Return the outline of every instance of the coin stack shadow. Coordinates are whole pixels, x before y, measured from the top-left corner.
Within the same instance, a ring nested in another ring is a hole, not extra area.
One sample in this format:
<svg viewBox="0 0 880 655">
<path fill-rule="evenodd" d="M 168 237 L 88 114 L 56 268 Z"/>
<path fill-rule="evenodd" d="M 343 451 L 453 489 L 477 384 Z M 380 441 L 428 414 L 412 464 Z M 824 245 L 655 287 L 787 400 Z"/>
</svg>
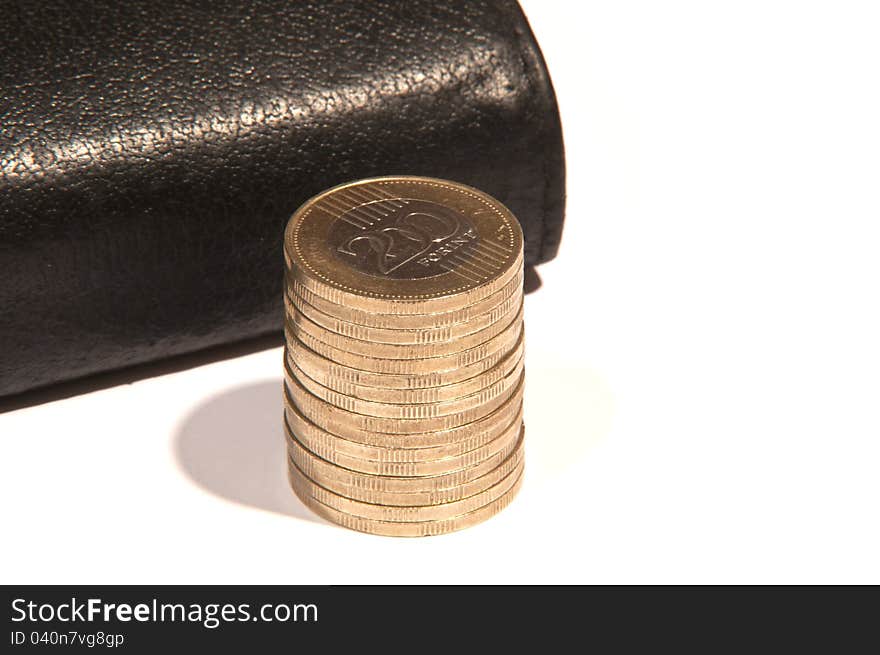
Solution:
<svg viewBox="0 0 880 655">
<path fill-rule="evenodd" d="M 454 259 L 462 277 L 479 270 L 483 293 L 436 293 L 415 303 L 380 297 L 352 286 L 344 293 L 317 277 L 302 253 L 293 252 L 286 237 L 285 343 L 285 417 L 290 485 L 301 500 L 317 514 L 349 528 L 369 533 L 400 536 L 425 536 L 450 532 L 481 522 L 507 506 L 520 487 L 524 467 L 523 436 L 524 343 L 521 233 L 504 243 L 520 252 L 509 252 L 489 238 L 472 238 L 476 231 L 472 233 Z M 355 193 L 324 196 L 338 212 L 337 220 L 358 207 L 357 197 L 369 200 L 391 218 L 401 202 L 387 185 L 360 183 Z M 482 266 L 483 261 L 495 263 L 495 268 Z"/>
</svg>

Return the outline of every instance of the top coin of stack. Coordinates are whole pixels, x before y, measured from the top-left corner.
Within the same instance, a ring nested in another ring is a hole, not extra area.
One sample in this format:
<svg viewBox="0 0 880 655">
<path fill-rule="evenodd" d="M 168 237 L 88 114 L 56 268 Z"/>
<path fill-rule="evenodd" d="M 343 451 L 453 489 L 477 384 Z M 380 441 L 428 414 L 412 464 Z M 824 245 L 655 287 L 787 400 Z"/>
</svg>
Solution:
<svg viewBox="0 0 880 655">
<path fill-rule="evenodd" d="M 293 216 L 285 232 L 285 415 L 291 487 L 304 503 L 317 513 L 344 526 L 371 533 L 404 536 L 440 534 L 473 525 L 498 512 L 510 502 L 521 484 L 523 469 L 523 247 L 521 230 L 514 216 L 496 200 L 473 188 L 437 179 L 401 176 L 363 180 L 336 187 L 307 201 Z"/>
</svg>

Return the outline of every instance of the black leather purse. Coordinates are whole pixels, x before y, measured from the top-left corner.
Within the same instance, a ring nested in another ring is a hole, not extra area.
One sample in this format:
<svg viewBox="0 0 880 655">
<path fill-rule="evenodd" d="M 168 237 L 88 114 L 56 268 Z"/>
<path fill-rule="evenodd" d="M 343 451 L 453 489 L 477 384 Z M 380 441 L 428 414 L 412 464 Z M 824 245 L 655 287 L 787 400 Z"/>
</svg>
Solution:
<svg viewBox="0 0 880 655">
<path fill-rule="evenodd" d="M 561 235 L 564 195 L 563 149 L 556 102 L 542 57 L 518 4 L 506 0 L 292 2 L 239 0 L 94 0 L 89 2 L 0 0 L 0 180 L 0 396 L 281 330 L 282 321 L 282 232 L 293 210 L 313 194 L 344 181 L 373 175 L 410 174 L 448 178 L 481 188 L 507 204 L 523 222 L 527 265 L 553 258 Z"/>
</svg>

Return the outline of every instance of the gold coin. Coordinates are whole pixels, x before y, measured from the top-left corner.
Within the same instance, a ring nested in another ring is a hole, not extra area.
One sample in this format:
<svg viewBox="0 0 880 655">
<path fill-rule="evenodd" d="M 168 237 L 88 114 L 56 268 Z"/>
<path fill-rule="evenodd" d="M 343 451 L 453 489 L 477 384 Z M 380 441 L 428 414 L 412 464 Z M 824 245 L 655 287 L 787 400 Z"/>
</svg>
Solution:
<svg viewBox="0 0 880 655">
<path fill-rule="evenodd" d="M 423 344 L 387 344 L 361 340 L 332 331 L 317 324 L 293 307 L 289 308 L 286 315 L 287 328 L 297 335 L 306 334 L 329 346 L 346 352 L 373 358 L 390 359 L 432 359 L 438 357 L 450 356 L 477 348 L 516 324 L 522 322 L 523 314 L 522 302 L 517 309 L 494 324 L 478 332 L 463 336 L 455 340 Z"/>
<path fill-rule="evenodd" d="M 375 449 L 374 457 L 366 458 L 352 454 L 351 442 L 326 432 L 309 421 L 294 423 L 288 415 L 285 420 L 285 429 L 288 440 L 295 440 L 313 454 L 335 465 L 362 473 L 400 477 L 413 477 L 437 475 L 468 468 L 476 465 L 508 447 L 520 437 L 521 415 L 495 439 L 461 454 L 425 460 L 416 460 L 412 458 L 413 451 L 419 454 L 421 449 Z M 296 445 L 288 443 L 290 449 Z"/>
<path fill-rule="evenodd" d="M 308 377 L 337 392 L 365 400 L 377 402 L 397 404 L 410 403 L 419 404 L 448 401 L 477 393 L 507 376 L 524 363 L 524 345 L 521 337 L 516 347 L 502 359 L 489 369 L 470 378 L 451 384 L 412 389 L 385 388 L 362 384 L 350 380 L 357 375 L 357 369 L 348 369 L 332 362 L 303 346 L 300 350 L 296 351 L 295 363 Z M 285 361 L 290 362 L 295 358 L 288 356 Z"/>
<path fill-rule="evenodd" d="M 331 389 L 310 378 L 307 374 L 288 358 L 285 362 L 288 376 L 294 376 L 302 386 L 315 396 L 342 409 L 355 413 L 378 417 L 405 419 L 438 417 L 462 412 L 484 406 L 492 400 L 509 392 L 520 379 L 523 369 L 523 360 L 505 377 L 479 391 L 469 395 L 444 401 L 424 403 L 388 403 L 363 400 Z"/>
<path fill-rule="evenodd" d="M 494 468 L 487 470 L 481 465 L 479 472 L 472 479 L 461 481 L 451 485 L 434 489 L 426 487 L 425 480 L 433 480 L 438 477 L 406 478 L 359 473 L 336 466 L 310 453 L 295 441 L 290 445 L 288 453 L 290 466 L 295 465 L 322 486 L 340 495 L 364 502 L 399 506 L 426 505 L 450 502 L 467 497 L 492 486 L 502 479 L 524 459 L 522 434 L 514 450 Z"/>
<path fill-rule="evenodd" d="M 418 448 L 442 445 L 473 439 L 497 429 L 499 424 L 503 426 L 508 425 L 522 404 L 522 384 L 515 393 L 492 412 L 477 420 L 447 429 L 419 432 L 405 433 L 351 429 L 350 421 L 345 419 L 350 413 L 314 397 L 314 401 L 300 404 L 295 403 L 285 383 L 284 387 L 285 411 L 289 413 L 298 413 L 328 431 L 351 441 L 373 446 L 392 448 Z"/>
<path fill-rule="evenodd" d="M 447 503 L 416 506 L 397 506 L 367 503 L 347 498 L 337 494 L 317 484 L 294 466 L 290 470 L 290 482 L 299 495 L 307 495 L 321 503 L 346 514 L 374 520 L 396 522 L 418 522 L 442 520 L 468 513 L 495 501 L 510 489 L 518 481 L 524 467 L 521 461 L 518 466 L 504 478 L 494 485 L 471 496 Z"/>
<path fill-rule="evenodd" d="M 523 250 L 522 233 L 516 218 L 501 203 L 480 191 L 461 184 L 429 178 L 396 176 L 363 180 L 337 186 L 310 199 L 294 213 L 285 231 L 284 250 L 290 275 L 316 293 L 333 302 L 366 310 L 403 314 L 421 314 L 461 308 L 484 299 L 508 283 L 522 266 Z"/>
<path fill-rule="evenodd" d="M 466 337 L 495 325 L 510 323 L 522 303 L 523 294 L 521 289 L 516 289 L 507 298 L 484 313 L 474 315 L 467 321 L 437 327 L 395 328 L 373 327 L 340 319 L 317 308 L 291 290 L 285 296 L 285 305 L 288 312 L 294 309 L 300 312 L 313 322 L 329 331 L 362 341 L 378 344 L 400 344 L 404 345 L 427 344 L 440 344 Z M 432 325 L 434 315 L 429 315 L 425 320 L 426 325 Z"/>
<path fill-rule="evenodd" d="M 514 294 L 522 294 L 524 273 L 520 269 L 516 274 L 503 288 L 480 301 L 458 309 L 417 314 L 404 314 L 392 313 L 390 307 L 386 307 L 384 312 L 367 311 L 329 301 L 305 287 L 290 275 L 286 275 L 286 284 L 290 301 L 295 303 L 300 298 L 326 314 L 351 323 L 372 327 L 392 329 L 432 329 L 466 324 L 484 314 L 494 310 L 509 299 Z"/>
<path fill-rule="evenodd" d="M 302 414 L 295 404 L 289 402 L 285 403 L 285 420 L 307 447 L 318 453 L 327 448 L 334 448 L 351 456 L 360 458 L 402 462 L 411 461 L 423 461 L 461 455 L 494 441 L 522 422 L 523 404 L 508 402 L 486 417 L 474 423 L 445 431 L 421 434 L 361 434 L 357 441 L 327 431 L 323 425 L 319 425 Z"/>
<path fill-rule="evenodd" d="M 471 381 L 478 376 L 489 371 L 513 354 L 522 351 L 524 344 L 524 334 L 522 328 L 512 350 L 493 352 L 484 359 L 454 370 L 404 374 L 381 373 L 356 368 L 333 360 L 309 347 L 293 335 L 286 335 L 286 355 L 291 359 L 313 379 L 326 381 L 325 386 L 341 390 L 347 384 L 380 389 L 412 390 L 421 389 L 431 389 Z"/>
<path fill-rule="evenodd" d="M 430 476 L 405 477 L 363 473 L 335 465 L 311 452 L 295 437 L 288 440 L 289 456 L 306 475 L 323 486 L 350 497 L 357 497 L 343 491 L 337 491 L 339 487 L 359 489 L 376 494 L 377 501 L 366 501 L 392 504 L 389 499 L 381 500 L 388 493 L 441 492 L 462 486 L 479 478 L 490 479 L 484 477 L 508 459 L 510 455 L 523 445 L 523 431 L 521 426 L 519 439 L 472 467 Z M 414 504 L 430 504 L 428 501 Z"/>
<path fill-rule="evenodd" d="M 388 536 L 413 537 L 439 535 L 467 528 L 484 521 L 507 507 L 513 499 L 521 486 L 522 474 L 508 491 L 496 500 L 480 508 L 459 516 L 437 521 L 404 522 L 380 521 L 351 515 L 328 506 L 308 494 L 293 487 L 301 501 L 317 514 L 330 521 L 354 530 L 367 533 Z"/>
<path fill-rule="evenodd" d="M 288 375 L 285 380 L 288 398 L 304 415 L 327 426 L 328 431 L 345 436 L 357 432 L 375 432 L 389 434 L 406 434 L 430 432 L 445 430 L 472 423 L 490 414 L 497 408 L 508 402 L 513 398 L 522 399 L 524 374 L 521 372 L 513 389 L 478 406 L 451 414 L 421 418 L 393 418 L 372 416 L 360 414 L 339 408 L 312 394 L 296 377 Z M 331 417 L 330 411 L 335 412 Z"/>
<path fill-rule="evenodd" d="M 396 176 L 346 183 L 314 197 L 297 210 L 285 230 L 285 420 L 291 484 L 298 496 L 318 513 L 348 527 L 379 534 L 416 535 L 438 534 L 480 522 L 506 505 L 521 485 L 523 461 L 523 241 L 518 222 L 503 205 L 481 192 L 457 183 L 420 177 Z"/>
<path fill-rule="evenodd" d="M 519 338 L 523 323 L 520 315 L 499 334 L 480 344 L 465 350 L 447 355 L 408 359 L 397 359 L 383 358 L 349 352 L 333 346 L 285 321 L 285 333 L 289 341 L 292 336 L 314 351 L 337 363 L 361 370 L 390 375 L 419 375 L 433 373 L 453 372 L 461 368 L 489 361 L 491 355 L 509 351 Z"/>
</svg>

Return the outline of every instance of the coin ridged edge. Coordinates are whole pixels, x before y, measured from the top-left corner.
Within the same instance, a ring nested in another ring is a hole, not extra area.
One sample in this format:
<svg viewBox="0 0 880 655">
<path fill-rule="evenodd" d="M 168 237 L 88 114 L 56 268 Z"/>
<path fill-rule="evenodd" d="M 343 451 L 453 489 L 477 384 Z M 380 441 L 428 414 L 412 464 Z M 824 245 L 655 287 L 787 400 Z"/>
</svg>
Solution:
<svg viewBox="0 0 880 655">
<path fill-rule="evenodd" d="M 314 350 L 293 335 L 286 335 L 285 346 L 285 356 L 296 360 L 301 359 L 309 361 L 308 366 L 299 365 L 306 370 L 312 372 L 319 368 L 325 368 L 324 372 L 315 374 L 325 375 L 331 382 L 325 386 L 338 389 L 339 385 L 350 384 L 385 389 L 408 391 L 450 386 L 472 380 L 487 372 L 504 360 L 512 353 L 524 348 L 524 330 L 520 329 L 516 343 L 508 351 L 498 350 L 481 361 L 449 371 L 414 374 L 383 373 L 365 370 L 334 361 L 323 354 Z"/>
<path fill-rule="evenodd" d="M 506 508 L 514 498 L 521 487 L 524 476 L 524 471 L 510 489 L 496 501 L 483 507 L 463 515 L 444 520 L 404 523 L 372 520 L 345 514 L 326 505 L 306 494 L 301 495 L 294 489 L 301 501 L 317 514 L 332 522 L 356 531 L 385 536 L 412 537 L 435 536 L 467 528 L 482 522 Z"/>
<path fill-rule="evenodd" d="M 432 386 L 421 386 L 413 388 L 385 387 L 362 383 L 355 381 L 367 376 L 358 374 L 358 370 L 338 364 L 309 349 L 303 344 L 293 344 L 285 350 L 285 361 L 294 361 L 308 376 L 334 391 L 374 402 L 411 403 L 421 404 L 458 398 L 481 390 L 510 373 L 520 362 L 524 362 L 524 344 L 522 334 L 513 349 L 499 358 L 493 365 L 474 375 L 456 382 Z"/>
<path fill-rule="evenodd" d="M 328 387 L 315 380 L 289 358 L 285 358 L 286 373 L 296 377 L 300 384 L 317 397 L 341 409 L 354 413 L 377 417 L 406 420 L 410 419 L 438 417 L 475 409 L 505 394 L 516 384 L 524 369 L 524 359 L 520 358 L 518 362 L 508 374 L 477 391 L 457 398 L 422 403 L 402 402 L 395 403 L 365 400 Z"/>
<path fill-rule="evenodd" d="M 508 317 L 514 315 L 523 299 L 522 288 L 515 289 L 498 304 L 480 313 L 474 314 L 466 320 L 448 324 L 440 317 L 440 325 L 431 327 L 432 315 L 426 316 L 426 327 L 381 327 L 362 324 L 332 315 L 313 305 L 290 288 L 284 297 L 286 311 L 295 308 L 312 321 L 326 329 L 341 335 L 363 341 L 392 345 L 423 345 L 448 342 L 476 333 Z"/>
<path fill-rule="evenodd" d="M 477 302 L 454 309 L 422 313 L 406 314 L 371 311 L 332 302 L 305 287 L 288 273 L 286 280 L 288 295 L 299 296 L 326 314 L 348 322 L 366 326 L 390 329 L 418 329 L 426 327 L 434 328 L 459 324 L 468 322 L 472 317 L 485 313 L 505 301 L 515 293 L 522 293 L 524 274 L 521 269 L 506 287 Z"/>
<path fill-rule="evenodd" d="M 356 413 L 339 408 L 313 394 L 294 376 L 286 376 L 285 380 L 286 398 L 299 409 L 302 414 L 314 421 L 316 416 L 334 414 L 332 431 L 347 436 L 354 432 L 389 434 L 422 434 L 432 432 L 448 431 L 466 425 L 472 424 L 492 414 L 494 410 L 512 400 L 522 398 L 524 385 L 525 373 L 523 370 L 514 389 L 477 407 L 446 415 L 427 418 L 411 418 L 407 419 L 379 417 Z"/>
<path fill-rule="evenodd" d="M 332 464 L 356 472 L 391 477 L 423 477 L 451 473 L 475 466 L 502 451 L 518 440 L 522 427 L 522 411 L 512 423 L 499 432 L 493 439 L 478 444 L 474 448 L 457 454 L 417 459 L 410 456 L 404 459 L 401 454 L 411 454 L 412 449 L 377 449 L 371 453 L 372 457 L 364 457 L 344 447 L 353 443 L 329 433 L 307 421 L 291 421 L 289 416 L 285 415 L 285 433 L 289 447 L 301 447 L 318 457 Z"/>
<path fill-rule="evenodd" d="M 340 488 L 358 489 L 376 494 L 395 493 L 409 494 L 425 492 L 433 493 L 451 491 L 481 479 L 508 460 L 511 454 L 522 448 L 524 441 L 524 426 L 521 424 L 518 441 L 471 467 L 451 472 L 426 476 L 407 477 L 378 475 L 359 472 L 339 466 L 320 457 L 310 451 L 294 437 L 291 441 L 293 448 L 289 450 L 289 456 L 310 478 L 333 490 Z M 355 497 L 347 493 L 336 491 L 344 495 Z"/>
<path fill-rule="evenodd" d="M 318 501 L 341 512 L 362 518 L 389 522 L 412 523 L 445 520 L 469 513 L 493 502 L 509 490 L 518 480 L 524 468 L 524 461 L 520 461 L 516 468 L 495 484 L 474 494 L 452 502 L 426 505 L 396 506 L 384 504 L 368 503 L 344 497 L 331 491 L 312 480 L 296 467 L 291 470 L 291 484 L 300 487 L 302 491 Z"/>
<path fill-rule="evenodd" d="M 419 358 L 399 359 L 376 357 L 346 351 L 329 344 L 315 336 L 297 329 L 285 318 L 284 332 L 287 338 L 293 337 L 314 351 L 330 360 L 358 370 L 389 375 L 421 375 L 427 373 L 440 373 L 449 372 L 472 365 L 478 365 L 487 360 L 493 355 L 510 349 L 516 342 L 524 324 L 519 313 L 516 318 L 499 333 L 485 342 L 458 352 L 444 355 Z"/>
<path fill-rule="evenodd" d="M 490 324 L 479 330 L 445 341 L 434 341 L 426 343 L 386 343 L 344 334 L 316 322 L 296 306 L 287 306 L 285 316 L 287 325 L 298 332 L 305 332 L 327 345 L 350 353 L 383 359 L 426 359 L 436 357 L 450 356 L 480 346 L 506 330 L 517 321 L 522 321 L 524 306 L 521 299 L 520 304 L 515 308 L 501 315 L 496 322 Z M 346 329 L 338 324 L 337 328 Z"/>
</svg>

